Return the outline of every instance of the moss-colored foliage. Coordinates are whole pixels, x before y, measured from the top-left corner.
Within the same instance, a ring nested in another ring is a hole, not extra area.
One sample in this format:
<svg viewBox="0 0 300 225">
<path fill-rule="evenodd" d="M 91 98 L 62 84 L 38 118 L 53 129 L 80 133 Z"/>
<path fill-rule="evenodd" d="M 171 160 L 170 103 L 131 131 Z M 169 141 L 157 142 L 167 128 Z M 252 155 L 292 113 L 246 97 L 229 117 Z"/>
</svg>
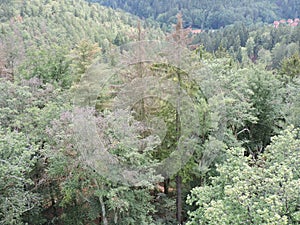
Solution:
<svg viewBox="0 0 300 225">
<path fill-rule="evenodd" d="M 93 44 L 91 43 L 87 40 L 81 40 L 75 47 L 73 51 L 71 53 L 73 67 L 75 68 L 75 72 L 81 75 L 85 73 L 87 69 L 92 63 L 95 58 L 96 58 L 97 54 L 99 54 L 101 49 L 99 47 L 97 43 Z"/>
<path fill-rule="evenodd" d="M 1 182 L 0 186 L 1 192 L 1 200 L 0 218 L 1 224 L 22 224 L 27 221 L 31 224 L 42 222 L 43 220 L 41 213 L 42 207 L 45 203 L 41 202 L 41 194 L 44 193 L 41 187 L 46 180 L 42 178 L 42 172 L 45 166 L 45 162 L 44 147 L 49 139 L 46 133 L 46 128 L 49 124 L 59 113 L 62 107 L 64 108 L 62 98 L 58 97 L 59 89 L 55 90 L 51 84 L 45 85 L 38 79 L 22 80 L 19 85 L 3 79 L 0 84 L 0 116 L 0 133 L 1 137 L 0 146 L 1 161 L 0 166 Z"/>
<path fill-rule="evenodd" d="M 107 39 L 111 44 L 118 35 L 124 37 L 131 36 L 137 21 L 132 15 L 114 11 L 96 4 L 89 4 L 83 0 L 77 1 L 58 1 L 36 0 L 34 1 L 26 1 L 22 4 L 17 3 L 18 1 L 13 4 L 4 4 L 3 10 L 11 10 L 15 13 L 1 23 L 4 33 L 9 34 L 14 30 L 18 30 L 19 34 L 24 40 L 29 45 L 33 43 L 42 44 L 56 43 L 62 45 L 67 45 L 71 46 L 83 39 L 87 39 L 93 42 L 98 42 L 100 46 L 104 45 Z M 153 33 L 157 33 L 154 29 Z"/>
<path fill-rule="evenodd" d="M 146 145 L 149 152 L 153 143 L 146 144 L 147 139 L 139 140 L 138 132 L 140 128 L 138 124 L 126 124 L 129 120 L 133 121 L 133 118 L 125 112 L 121 111 L 114 114 L 99 117 L 98 120 L 100 125 L 99 132 L 105 139 L 113 142 L 104 146 L 106 150 L 115 156 L 125 166 L 144 169 L 144 180 L 139 178 L 140 187 L 131 187 L 127 185 L 111 181 L 98 172 L 96 168 L 86 166 L 87 161 L 80 160 L 80 157 L 84 157 L 90 160 L 87 155 L 83 155 L 82 151 L 76 148 L 75 130 L 71 123 L 72 117 L 72 113 L 68 112 L 62 114 L 61 118 L 55 121 L 49 131 L 52 138 L 51 147 L 49 158 L 50 164 L 47 171 L 54 190 L 58 190 L 53 193 L 57 202 L 52 206 L 58 210 L 63 210 L 63 214 L 57 213 L 56 220 L 63 224 L 88 223 L 97 220 L 102 221 L 107 220 L 109 224 L 134 224 L 138 223 L 147 224 L 151 224 L 153 220 L 151 216 L 155 211 L 154 207 L 151 203 L 152 196 L 150 194 L 151 184 L 151 180 L 158 180 L 158 176 L 146 171 L 147 167 L 153 166 L 155 162 L 149 156 L 147 151 L 140 152 L 138 142 L 142 142 Z M 129 137 L 123 137 L 122 129 L 127 126 Z M 74 210 L 81 212 L 80 216 L 74 216 Z M 77 113 L 81 113 L 86 116 L 88 112 L 82 111 L 77 111 Z M 104 163 L 99 160 L 99 164 Z"/>
<path fill-rule="evenodd" d="M 282 61 L 280 71 L 281 75 L 286 76 L 289 80 L 293 80 L 295 78 L 300 76 L 300 58 L 299 54 L 295 54 L 288 58 L 286 58 Z"/>
<path fill-rule="evenodd" d="M 245 138 L 246 140 L 245 146 L 255 155 L 259 152 L 264 150 L 264 149 L 270 142 L 270 138 L 277 133 L 282 128 L 283 124 L 283 115 L 282 111 L 283 107 L 283 100 L 280 91 L 280 83 L 278 79 L 272 74 L 268 72 L 262 72 L 257 68 L 248 70 L 245 75 L 247 74 L 247 81 L 250 93 L 252 93 L 249 97 L 250 102 L 252 106 L 252 113 L 257 119 L 251 122 L 246 122 L 245 126 L 247 130 L 244 133 L 240 134 L 238 138 L 242 140 Z"/>
<path fill-rule="evenodd" d="M 299 188 L 300 181 L 299 176 L 299 159 L 300 155 L 299 148 L 300 144 L 298 139 L 299 131 L 289 128 L 280 135 L 273 138 L 272 143 L 267 149 L 265 153 L 259 156 L 257 160 L 254 160 L 249 157 L 244 157 L 244 149 L 240 148 L 234 148 L 227 151 L 227 159 L 222 165 L 218 165 L 217 169 L 219 176 L 212 178 L 212 185 L 194 188 L 186 201 L 195 207 L 195 210 L 189 212 L 190 220 L 187 224 L 254 224 L 298 224 L 299 222 Z"/>
<path fill-rule="evenodd" d="M 61 86 L 65 88 L 70 87 L 72 81 L 70 64 L 71 62 L 68 57 L 69 51 L 66 47 L 61 47 L 56 45 L 50 46 L 46 46 L 34 47 L 27 49 L 26 53 L 25 58 L 18 68 L 17 76 L 21 79 L 24 78 L 29 79 L 34 77 L 39 79 L 46 83 L 50 83 Z"/>
<path fill-rule="evenodd" d="M 96 4 L 88 3 L 82 0 L 78 1 L 59 1 L 36 0 L 34 1 L 26 1 L 22 4 L 14 1 L 12 4 L 3 3 L 1 9 L 0 15 L 2 20 L 0 24 L 1 28 L 0 39 L 1 37 L 0 72 L 0 77 L 13 77 L 10 79 L 17 79 L 37 77 L 45 82 L 49 82 L 58 84 L 64 87 L 69 87 L 75 76 L 71 76 L 71 73 L 83 73 L 92 61 L 90 57 L 96 54 L 89 55 L 81 55 L 86 47 L 83 42 L 95 44 L 93 50 L 98 51 L 95 46 L 99 46 L 102 52 L 107 52 L 111 49 L 113 44 L 121 45 L 130 40 L 135 40 L 137 18 L 131 15 L 109 9 Z M 159 29 L 147 28 L 148 33 L 154 38 L 161 37 L 162 33 Z M 73 63 L 77 65 L 75 71 L 71 71 L 70 64 L 70 59 L 73 59 Z M 74 54 L 77 49 L 76 57 Z M 93 52 L 89 50 L 89 54 Z"/>
</svg>

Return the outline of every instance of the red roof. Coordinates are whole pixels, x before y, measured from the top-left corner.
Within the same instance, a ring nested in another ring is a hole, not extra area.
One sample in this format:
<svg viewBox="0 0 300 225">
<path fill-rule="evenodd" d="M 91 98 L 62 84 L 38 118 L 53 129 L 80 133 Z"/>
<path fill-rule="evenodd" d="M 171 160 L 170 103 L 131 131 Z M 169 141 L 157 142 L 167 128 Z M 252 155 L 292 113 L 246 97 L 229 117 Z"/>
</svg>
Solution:
<svg viewBox="0 0 300 225">
<path fill-rule="evenodd" d="M 198 34 L 202 32 L 202 30 L 200 29 L 195 29 L 190 31 L 192 32 L 190 33 L 197 34 Z"/>
</svg>

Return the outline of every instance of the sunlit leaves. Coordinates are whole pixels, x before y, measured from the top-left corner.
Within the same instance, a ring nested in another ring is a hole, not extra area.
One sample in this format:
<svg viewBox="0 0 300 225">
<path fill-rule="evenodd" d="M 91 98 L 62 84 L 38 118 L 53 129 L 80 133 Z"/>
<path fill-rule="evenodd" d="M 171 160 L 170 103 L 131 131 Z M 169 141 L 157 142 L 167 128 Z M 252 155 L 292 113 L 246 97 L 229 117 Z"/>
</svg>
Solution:
<svg viewBox="0 0 300 225">
<path fill-rule="evenodd" d="M 296 207 L 299 203 L 299 186 L 300 182 L 298 169 L 300 160 L 300 143 L 298 138 L 299 130 L 294 130 L 290 128 L 277 137 L 274 137 L 272 143 L 260 157 L 256 160 L 243 156 L 245 151 L 241 148 L 230 149 L 227 154 L 227 160 L 221 165 L 219 165 L 217 169 L 220 174 L 219 176 L 212 178 L 212 186 L 207 186 L 194 188 L 187 201 L 190 205 L 195 204 L 196 210 L 189 213 L 191 219 L 187 224 L 241 224 L 245 223 L 260 224 L 297 224 L 299 221 L 298 215 L 300 209 Z"/>
<path fill-rule="evenodd" d="M 26 135 L 15 131 L 14 132 L 6 131 L 0 128 L 0 193 L 1 191 L 0 200 L 0 223 L 6 225 L 22 224 L 22 217 L 24 213 L 38 206 L 38 199 L 35 194 L 28 190 L 28 187 L 34 183 L 30 178 L 29 174 L 33 169 L 37 159 L 35 155 L 37 148 L 37 146 L 31 143 L 28 143 Z"/>
</svg>

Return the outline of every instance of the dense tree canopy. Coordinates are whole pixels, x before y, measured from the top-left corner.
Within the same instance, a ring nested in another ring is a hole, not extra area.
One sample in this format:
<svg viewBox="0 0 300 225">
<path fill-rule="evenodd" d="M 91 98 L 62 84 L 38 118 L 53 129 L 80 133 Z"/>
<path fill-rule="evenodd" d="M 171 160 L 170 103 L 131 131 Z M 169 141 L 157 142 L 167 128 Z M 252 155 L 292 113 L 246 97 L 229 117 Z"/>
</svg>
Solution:
<svg viewBox="0 0 300 225">
<path fill-rule="evenodd" d="M 89 0 L 92 2 L 98 2 L 103 5 L 112 7 L 114 10 L 119 8 L 143 18 L 151 18 L 163 23 L 169 24 L 171 22 L 175 23 L 176 19 L 176 15 L 178 11 L 182 12 L 184 16 L 185 25 L 203 29 L 211 28 L 214 29 L 220 28 L 232 24 L 237 21 L 249 24 L 260 22 L 270 23 L 277 19 L 286 18 L 294 18 L 299 16 L 300 3 L 296 0 L 281 1 L 261 0 L 250 1 L 244 0 L 217 0 L 213 1 L 203 0 L 187 0 L 183 1 L 177 0 L 168 1 L 148 0 L 143 1 L 133 0 L 124 1 L 122 0 L 111 1 L 107 0 Z"/>
<path fill-rule="evenodd" d="M 191 195 L 187 199 L 188 204 L 195 205 L 196 210 L 189 213 L 191 220 L 186 224 L 282 224 L 298 224 L 300 220 L 299 201 L 299 188 L 300 183 L 298 170 L 299 166 L 299 130 L 291 128 L 289 128 L 279 136 L 273 138 L 272 144 L 256 159 L 244 156 L 245 149 L 239 148 L 234 148 L 230 149 L 226 152 L 227 156 L 225 162 L 217 166 L 218 176 L 212 178 L 212 184 L 208 186 L 204 186 L 195 188 L 191 191 Z"/>
<path fill-rule="evenodd" d="M 96 1 L 108 7 L 82 0 L 51 1 L 47 0 L 19 1 L 1 0 L 0 5 L 0 224 L 6 225 L 37 224 L 47 225 L 100 224 L 148 225 L 199 224 L 300 224 L 299 174 L 300 160 L 300 56 L 300 26 L 293 26 L 285 22 L 277 26 L 270 25 L 276 18 L 298 18 L 299 0 L 277 1 L 210 1 Z M 184 28 L 190 26 L 208 29 L 196 34 Z M 177 21 L 175 31 L 164 34 L 169 26 Z M 117 7 L 147 19 L 142 21 Z M 167 173 L 172 167 L 180 168 L 173 173 Z"/>
</svg>

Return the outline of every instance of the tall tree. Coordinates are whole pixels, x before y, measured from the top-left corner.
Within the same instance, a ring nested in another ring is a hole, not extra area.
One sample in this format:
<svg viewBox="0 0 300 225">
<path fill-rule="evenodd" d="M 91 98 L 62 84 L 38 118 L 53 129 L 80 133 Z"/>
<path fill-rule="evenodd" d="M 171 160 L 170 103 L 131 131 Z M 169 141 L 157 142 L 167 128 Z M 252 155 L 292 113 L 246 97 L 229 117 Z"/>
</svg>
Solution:
<svg viewBox="0 0 300 225">
<path fill-rule="evenodd" d="M 76 72 L 81 75 L 85 73 L 87 69 L 92 63 L 92 62 L 95 58 L 100 52 L 100 49 L 97 43 L 91 43 L 90 41 L 86 40 L 81 40 L 75 47 L 71 54 L 74 67 Z"/>
</svg>

